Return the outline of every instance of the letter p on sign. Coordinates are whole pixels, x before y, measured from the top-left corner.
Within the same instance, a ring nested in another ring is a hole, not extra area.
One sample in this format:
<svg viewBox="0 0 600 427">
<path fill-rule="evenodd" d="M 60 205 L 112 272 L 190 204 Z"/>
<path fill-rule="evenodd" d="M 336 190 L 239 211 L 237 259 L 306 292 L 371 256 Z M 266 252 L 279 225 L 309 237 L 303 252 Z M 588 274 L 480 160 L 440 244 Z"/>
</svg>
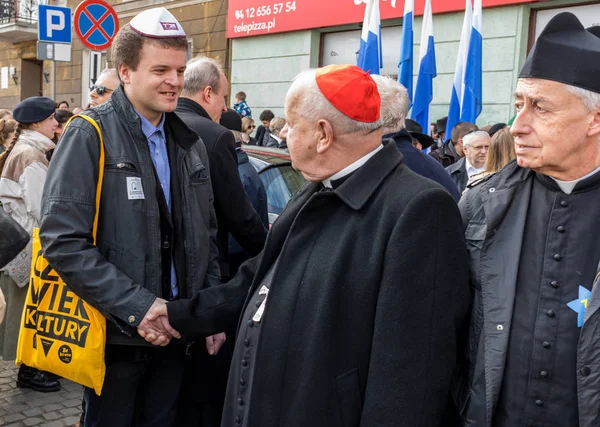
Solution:
<svg viewBox="0 0 600 427">
<path fill-rule="evenodd" d="M 64 43 L 70 44 L 72 41 L 72 14 L 71 9 L 67 7 L 63 7 L 44 5 L 40 4 L 38 7 L 38 40 L 43 42 Z"/>
<path fill-rule="evenodd" d="M 53 35 L 53 31 L 60 31 L 64 30 L 65 26 L 65 16 L 62 12 L 54 10 L 47 10 L 46 13 L 47 24 L 46 27 L 46 36 L 51 39 Z"/>
</svg>

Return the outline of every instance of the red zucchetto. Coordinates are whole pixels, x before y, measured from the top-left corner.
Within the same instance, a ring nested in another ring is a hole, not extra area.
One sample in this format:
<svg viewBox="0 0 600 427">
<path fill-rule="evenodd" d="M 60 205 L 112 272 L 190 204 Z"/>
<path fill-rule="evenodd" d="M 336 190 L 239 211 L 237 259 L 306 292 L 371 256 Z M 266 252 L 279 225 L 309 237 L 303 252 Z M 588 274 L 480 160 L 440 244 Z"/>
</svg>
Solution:
<svg viewBox="0 0 600 427">
<path fill-rule="evenodd" d="M 380 109 L 381 99 L 375 81 L 365 72 L 359 67 L 352 65 L 330 65 L 317 70 L 316 75 L 316 82 L 319 88 L 328 101 L 337 109 L 344 114 L 354 120 L 367 123 L 373 123 L 380 119 Z"/>
</svg>

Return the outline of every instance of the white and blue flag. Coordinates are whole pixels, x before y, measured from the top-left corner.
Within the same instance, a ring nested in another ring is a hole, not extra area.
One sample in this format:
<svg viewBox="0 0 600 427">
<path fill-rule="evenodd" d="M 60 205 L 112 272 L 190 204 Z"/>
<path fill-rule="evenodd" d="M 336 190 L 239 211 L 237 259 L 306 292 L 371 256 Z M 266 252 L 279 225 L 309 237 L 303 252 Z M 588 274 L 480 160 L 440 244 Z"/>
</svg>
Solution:
<svg viewBox="0 0 600 427">
<path fill-rule="evenodd" d="M 381 40 L 380 17 L 379 0 L 367 0 L 366 5 L 363 24 L 357 65 L 365 71 L 369 71 L 373 74 L 379 74 L 381 66 Z"/>
<path fill-rule="evenodd" d="M 463 100 L 461 112 L 461 121 L 475 123 L 482 110 L 482 0 L 475 0 L 474 3 L 472 26 L 465 72 Z"/>
<path fill-rule="evenodd" d="M 437 76 L 436 67 L 433 27 L 432 10 L 430 0 L 426 0 L 421 36 L 419 62 L 419 70 L 413 104 L 411 118 L 421 125 L 424 133 L 429 135 L 430 123 L 430 106 L 433 96 L 433 78 Z"/>
<path fill-rule="evenodd" d="M 400 59 L 398 66 L 398 82 L 401 84 L 407 89 L 409 100 L 412 104 L 413 94 L 413 33 L 414 11 L 414 0 L 405 0 L 404 11 L 402 26 L 402 33 Z"/>
<path fill-rule="evenodd" d="M 469 48 L 469 44 L 472 28 L 472 9 L 471 0 L 466 0 L 464 17 L 459 47 L 451 96 L 445 135 L 446 140 L 451 137 L 453 127 L 461 121 L 461 115 L 465 82 L 465 72 Z"/>
</svg>

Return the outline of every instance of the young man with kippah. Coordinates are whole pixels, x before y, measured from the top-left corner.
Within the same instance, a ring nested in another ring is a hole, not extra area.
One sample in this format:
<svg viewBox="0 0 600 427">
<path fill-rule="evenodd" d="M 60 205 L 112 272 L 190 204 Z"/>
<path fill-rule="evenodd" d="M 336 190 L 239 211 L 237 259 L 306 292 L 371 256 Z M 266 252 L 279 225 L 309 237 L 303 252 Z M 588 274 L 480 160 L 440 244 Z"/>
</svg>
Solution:
<svg viewBox="0 0 600 427">
<path fill-rule="evenodd" d="M 106 156 L 96 245 L 91 236 L 95 213 L 100 141 L 97 131 L 84 119 L 76 119 L 66 129 L 51 164 L 43 196 L 41 238 L 46 257 L 73 291 L 99 310 L 107 318 L 106 371 L 101 397 L 86 387 L 84 392 L 85 408 L 84 427 L 174 426 L 176 405 L 182 381 L 186 347 L 180 339 L 167 346 L 171 338 L 180 336 L 161 321 L 151 321 L 144 316 L 150 309 L 181 298 L 190 297 L 204 287 L 218 283 L 219 271 L 214 235 L 216 227 L 207 155 L 195 132 L 191 131 L 174 113 L 183 82 L 187 56 L 187 39 L 179 23 L 165 8 L 143 11 L 120 30 L 113 44 L 113 57 L 121 83 L 107 102 L 85 112 L 99 123 L 103 138 Z M 139 336 L 154 333 L 153 347 Z"/>
<path fill-rule="evenodd" d="M 357 67 L 348 65 L 327 67 L 301 73 L 289 89 L 285 103 L 287 125 L 283 130 L 294 167 L 309 181 L 290 202 L 271 230 L 262 254 L 241 265 L 238 275 L 229 283 L 197 293 L 193 299 L 174 301 L 153 311 L 151 318 L 166 314 L 172 326 L 185 336 L 198 337 L 219 331 L 242 313 L 229 377 L 222 426 L 275 427 L 377 426 L 436 427 L 448 426 L 453 407 L 450 403 L 450 387 L 462 341 L 461 332 L 469 305 L 467 257 L 457 203 L 444 188 L 406 168 L 393 140 L 382 143 L 382 121 L 380 117 L 380 96 L 373 78 Z"/>
<path fill-rule="evenodd" d="M 554 17 L 542 32 L 531 51 L 520 74 L 515 94 L 516 117 L 511 127 L 517 159 L 465 194 L 460 203 L 471 262 L 471 280 L 475 295 L 467 356 L 459 394 L 464 426 L 491 427 L 538 426 L 551 427 L 597 427 L 600 423 L 600 335 L 599 236 L 600 230 L 600 100 L 600 39 L 587 31 L 573 14 L 564 12 Z"/>
</svg>

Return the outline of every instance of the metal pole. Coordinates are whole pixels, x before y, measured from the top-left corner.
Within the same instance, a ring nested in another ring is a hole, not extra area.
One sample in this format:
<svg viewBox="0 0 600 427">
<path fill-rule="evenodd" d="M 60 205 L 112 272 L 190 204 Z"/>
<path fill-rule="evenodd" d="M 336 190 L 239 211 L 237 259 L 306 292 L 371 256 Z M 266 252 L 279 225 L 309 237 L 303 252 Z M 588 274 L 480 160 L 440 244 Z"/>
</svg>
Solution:
<svg viewBox="0 0 600 427">
<path fill-rule="evenodd" d="M 52 62 L 52 98 L 56 103 L 56 63 L 53 59 Z"/>
</svg>

